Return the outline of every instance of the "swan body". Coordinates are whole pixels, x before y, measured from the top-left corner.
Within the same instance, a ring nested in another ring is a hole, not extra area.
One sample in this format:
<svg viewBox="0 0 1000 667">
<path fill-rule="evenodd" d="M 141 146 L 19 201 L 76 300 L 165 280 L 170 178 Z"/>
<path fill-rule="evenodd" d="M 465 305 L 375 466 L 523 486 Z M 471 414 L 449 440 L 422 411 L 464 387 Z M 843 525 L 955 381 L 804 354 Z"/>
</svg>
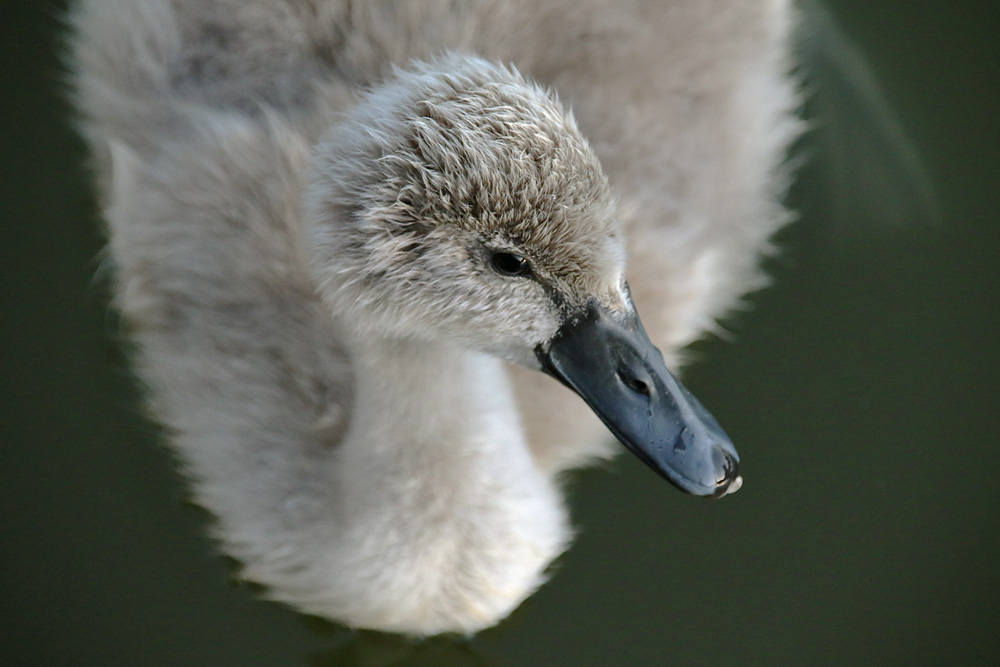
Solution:
<svg viewBox="0 0 1000 667">
<path fill-rule="evenodd" d="M 348 2 L 330 0 L 85 0 L 73 15 L 77 101 L 97 171 L 116 275 L 116 300 L 137 343 L 137 366 L 149 389 L 150 407 L 179 453 L 199 502 L 214 513 L 220 545 L 243 564 L 242 576 L 265 585 L 272 598 L 351 625 L 412 633 L 473 632 L 501 620 L 543 581 L 545 568 L 571 540 L 557 473 L 611 452 L 606 425 L 645 461 L 687 492 L 716 496 L 738 488 L 735 452 L 715 422 L 669 373 L 681 347 L 700 335 L 745 292 L 764 284 L 756 264 L 770 234 L 788 218 L 780 203 L 783 150 L 798 131 L 786 56 L 791 7 L 781 0 L 650 1 Z M 671 447 L 650 442 L 669 431 Z"/>
</svg>

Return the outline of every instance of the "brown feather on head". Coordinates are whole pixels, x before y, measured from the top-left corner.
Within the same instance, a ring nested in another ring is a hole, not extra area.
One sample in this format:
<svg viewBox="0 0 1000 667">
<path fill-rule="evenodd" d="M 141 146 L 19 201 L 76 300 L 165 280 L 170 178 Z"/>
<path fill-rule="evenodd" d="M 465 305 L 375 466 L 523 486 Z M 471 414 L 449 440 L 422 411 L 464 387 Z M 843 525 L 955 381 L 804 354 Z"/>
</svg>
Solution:
<svg viewBox="0 0 1000 667">
<path fill-rule="evenodd" d="M 450 54 L 400 73 L 358 105 L 348 121 L 334 129 L 319 146 L 307 208 L 318 250 L 316 266 L 324 283 L 335 283 L 349 309 L 366 303 L 386 316 L 375 318 L 380 326 L 418 336 L 427 312 L 435 313 L 434 330 L 471 340 L 472 330 L 497 332 L 495 351 L 517 339 L 523 352 L 553 333 L 563 305 L 597 295 L 612 303 L 620 299 L 624 257 L 622 228 L 611 189 L 590 146 L 555 97 L 509 68 L 477 58 Z M 491 268 L 490 258 L 497 253 L 517 254 L 529 265 L 533 281 L 510 281 Z M 556 304 L 551 297 L 553 290 L 561 296 Z"/>
</svg>

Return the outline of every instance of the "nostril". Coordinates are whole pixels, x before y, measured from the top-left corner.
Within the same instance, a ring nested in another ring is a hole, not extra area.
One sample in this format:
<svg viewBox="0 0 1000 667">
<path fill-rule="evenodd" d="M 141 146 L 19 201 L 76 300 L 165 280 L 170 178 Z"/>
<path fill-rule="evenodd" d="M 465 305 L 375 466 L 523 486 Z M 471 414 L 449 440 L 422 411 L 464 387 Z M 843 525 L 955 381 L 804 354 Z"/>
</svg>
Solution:
<svg viewBox="0 0 1000 667">
<path fill-rule="evenodd" d="M 626 382 L 626 383 L 629 388 L 638 393 L 648 397 L 650 394 L 650 388 L 648 384 L 641 380 L 634 378 Z"/>
<path fill-rule="evenodd" d="M 618 375 L 620 379 L 628 388 L 637 393 L 647 397 L 651 396 L 651 388 L 649 383 L 623 370 L 619 369 L 618 371 Z"/>
</svg>

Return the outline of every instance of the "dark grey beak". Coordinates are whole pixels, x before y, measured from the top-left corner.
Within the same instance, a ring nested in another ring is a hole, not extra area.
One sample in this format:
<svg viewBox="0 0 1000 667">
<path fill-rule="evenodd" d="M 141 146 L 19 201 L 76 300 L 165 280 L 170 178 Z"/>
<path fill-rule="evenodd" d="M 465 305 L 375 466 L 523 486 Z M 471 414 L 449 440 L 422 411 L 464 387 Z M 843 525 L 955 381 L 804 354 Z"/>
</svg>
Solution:
<svg viewBox="0 0 1000 667">
<path fill-rule="evenodd" d="M 583 313 L 564 324 L 549 343 L 535 350 L 544 370 L 580 395 L 623 444 L 642 461 L 683 491 L 694 495 L 718 497 L 737 490 L 743 482 L 738 473 L 738 456 L 732 443 L 712 416 L 666 367 L 659 350 L 651 343 L 634 309 L 622 318 L 592 301 Z"/>
</svg>

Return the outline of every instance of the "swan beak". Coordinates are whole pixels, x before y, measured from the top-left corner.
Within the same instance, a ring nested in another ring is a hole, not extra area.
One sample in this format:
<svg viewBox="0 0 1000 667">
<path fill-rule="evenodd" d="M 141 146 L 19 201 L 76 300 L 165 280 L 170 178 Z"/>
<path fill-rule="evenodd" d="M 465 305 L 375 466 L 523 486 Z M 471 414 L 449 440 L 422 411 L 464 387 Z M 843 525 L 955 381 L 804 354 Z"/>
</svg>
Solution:
<svg viewBox="0 0 1000 667">
<path fill-rule="evenodd" d="M 743 480 L 738 474 L 738 455 L 732 443 L 714 418 L 665 366 L 662 355 L 649 339 L 634 309 L 623 315 L 614 313 L 591 300 L 584 312 L 565 323 L 549 343 L 538 347 L 536 353 L 544 371 L 559 380 L 580 395 L 615 435 L 632 453 L 678 488 L 693 495 L 719 497 L 740 489 Z"/>
</svg>

